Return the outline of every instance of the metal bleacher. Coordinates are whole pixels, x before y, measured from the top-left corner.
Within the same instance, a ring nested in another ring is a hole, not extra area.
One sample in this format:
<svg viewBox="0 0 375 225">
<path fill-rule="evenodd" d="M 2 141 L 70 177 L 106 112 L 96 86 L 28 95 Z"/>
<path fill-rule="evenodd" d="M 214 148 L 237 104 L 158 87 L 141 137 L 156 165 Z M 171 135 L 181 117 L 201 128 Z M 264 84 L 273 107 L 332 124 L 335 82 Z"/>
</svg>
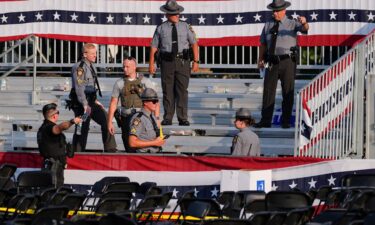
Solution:
<svg viewBox="0 0 375 225">
<path fill-rule="evenodd" d="M 164 153 L 208 154 L 230 154 L 230 147 L 236 130 L 233 125 L 235 110 L 241 107 L 246 107 L 251 109 L 256 120 L 260 120 L 260 112 L 262 101 L 262 87 L 263 81 L 259 79 L 211 79 L 191 78 L 189 89 L 189 119 L 192 125 L 188 127 L 177 126 L 177 120 L 173 121 L 175 125 L 163 127 L 164 134 L 172 134 L 163 149 Z M 73 113 L 65 108 L 65 99 L 69 96 L 70 84 L 70 78 L 58 77 L 36 77 L 37 104 L 32 104 L 32 95 L 33 79 L 29 77 L 6 77 L 6 86 L 0 92 L 0 149 L 9 151 L 16 150 L 33 150 L 37 149 L 36 134 L 42 120 L 41 109 L 44 104 L 55 101 L 60 107 L 60 120 L 72 119 Z M 293 155 L 294 143 L 294 128 L 282 129 L 276 124 L 272 128 L 254 129 L 261 139 L 261 153 L 269 156 L 284 155 Z M 90 132 L 87 147 L 89 151 L 101 151 L 102 147 L 100 135 L 100 127 L 93 121 L 90 126 Z M 108 107 L 112 88 L 114 83 L 118 78 L 99 78 L 104 97 L 100 99 L 104 106 Z M 120 128 L 116 126 L 116 139 L 119 150 L 123 150 Z M 276 109 L 281 109 L 281 90 L 280 85 L 277 90 Z M 160 78 L 152 78 L 161 100 Z M 296 80 L 296 91 L 309 81 Z M 66 132 L 69 141 L 74 131 L 73 127 Z M 281 113 L 276 112 L 273 119 L 276 123 Z"/>
</svg>

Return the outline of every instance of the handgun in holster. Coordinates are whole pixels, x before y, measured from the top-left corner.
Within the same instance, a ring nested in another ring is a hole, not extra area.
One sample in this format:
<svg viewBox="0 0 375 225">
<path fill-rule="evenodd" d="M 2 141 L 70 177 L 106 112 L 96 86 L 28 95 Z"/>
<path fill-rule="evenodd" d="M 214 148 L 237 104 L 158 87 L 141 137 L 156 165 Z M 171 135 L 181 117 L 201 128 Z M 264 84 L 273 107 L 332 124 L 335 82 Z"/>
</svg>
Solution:
<svg viewBox="0 0 375 225">
<path fill-rule="evenodd" d="M 298 64 L 299 57 L 299 53 L 298 48 L 297 46 L 294 46 L 290 48 L 291 54 L 291 56 L 290 54 L 292 60 L 296 63 Z"/>
<path fill-rule="evenodd" d="M 160 68 L 161 62 L 161 55 L 159 50 L 156 51 L 154 56 L 157 67 Z"/>
<path fill-rule="evenodd" d="M 122 122 L 121 117 L 121 113 L 119 109 L 116 109 L 114 113 L 114 117 L 116 121 L 118 127 L 121 128 L 121 124 Z"/>
</svg>

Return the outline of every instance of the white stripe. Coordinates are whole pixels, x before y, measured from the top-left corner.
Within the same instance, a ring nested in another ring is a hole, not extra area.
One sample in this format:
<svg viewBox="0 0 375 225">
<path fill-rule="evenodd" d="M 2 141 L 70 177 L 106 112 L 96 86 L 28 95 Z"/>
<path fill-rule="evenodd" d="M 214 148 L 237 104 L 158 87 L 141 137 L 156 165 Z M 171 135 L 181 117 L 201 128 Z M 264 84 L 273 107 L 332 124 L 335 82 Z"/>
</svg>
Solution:
<svg viewBox="0 0 375 225">
<path fill-rule="evenodd" d="M 156 26 L 152 25 L 141 26 L 133 25 L 106 25 L 84 24 L 44 22 L 45 23 L 38 23 L 10 25 L 2 25 L 2 29 L 4 32 L 0 36 L 11 36 L 22 35 L 31 33 L 71 35 L 76 35 L 108 37 L 125 37 L 148 38 L 152 38 Z M 263 28 L 264 24 L 245 25 L 221 26 L 193 26 L 198 38 L 207 38 L 230 37 L 236 36 L 240 37 L 249 36 L 259 36 Z M 373 29 L 375 29 L 375 24 L 367 25 L 364 23 L 354 23 L 350 24 L 346 23 L 318 23 L 314 24 L 311 24 L 311 33 L 309 30 L 309 35 L 346 35 L 359 34 L 364 35 Z"/>
</svg>

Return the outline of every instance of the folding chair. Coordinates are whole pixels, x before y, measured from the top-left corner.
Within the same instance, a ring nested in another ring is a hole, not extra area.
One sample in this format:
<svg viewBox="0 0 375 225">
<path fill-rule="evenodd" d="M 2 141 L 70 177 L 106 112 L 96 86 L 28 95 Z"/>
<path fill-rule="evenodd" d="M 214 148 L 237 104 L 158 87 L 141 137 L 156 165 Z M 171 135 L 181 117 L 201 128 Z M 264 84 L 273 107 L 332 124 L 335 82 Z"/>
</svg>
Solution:
<svg viewBox="0 0 375 225">
<path fill-rule="evenodd" d="M 234 191 L 223 191 L 225 192 L 221 192 L 218 198 L 217 199 L 217 200 L 220 205 L 222 205 L 222 208 L 225 208 L 232 204 L 235 193 Z"/>
<path fill-rule="evenodd" d="M 17 187 L 18 193 L 26 192 L 29 193 L 37 193 L 39 194 L 42 190 L 47 188 L 54 187 L 54 186 L 52 182 L 52 177 L 50 172 L 44 171 L 24 171 L 19 174 L 17 180 Z"/>
<path fill-rule="evenodd" d="M 49 207 L 45 207 L 38 210 L 32 218 L 32 224 L 39 225 L 43 221 L 46 219 L 60 220 L 61 219 L 67 218 L 68 213 L 69 211 L 68 207 L 64 206 L 47 206 Z"/>
<path fill-rule="evenodd" d="M 341 183 L 341 187 L 345 188 L 352 187 L 368 187 L 375 188 L 375 174 L 350 174 L 343 177 L 342 176 Z"/>
<path fill-rule="evenodd" d="M 13 164 L 9 164 L 5 163 L 7 164 L 2 164 L 0 167 L 0 190 L 8 190 L 13 187 L 14 187 L 14 184 L 12 180 L 11 179 L 14 175 L 15 171 L 17 170 L 17 166 Z"/>
<path fill-rule="evenodd" d="M 170 215 L 167 220 L 170 220 L 175 212 L 178 206 L 179 208 L 181 201 L 183 201 L 185 199 L 192 199 L 196 198 L 194 194 L 195 194 L 194 190 L 192 190 L 185 192 L 177 201 L 177 202 L 174 208 L 171 212 Z M 176 221 L 179 221 L 180 215 L 182 214 L 179 214 L 178 219 L 177 217 Z"/>
<path fill-rule="evenodd" d="M 247 217 L 243 213 L 241 214 L 245 205 L 250 205 L 253 201 L 258 200 L 264 200 L 265 198 L 265 192 L 263 191 L 255 191 L 246 190 L 242 191 L 239 191 L 235 193 L 233 202 L 230 208 L 225 209 L 226 215 L 227 215 L 231 218 L 243 218 Z"/>
<path fill-rule="evenodd" d="M 95 210 L 96 214 L 100 214 L 117 213 L 123 213 L 128 211 L 130 207 L 130 199 L 113 198 L 109 198 L 108 199 L 104 199 L 104 200 L 99 202 Z"/>
<path fill-rule="evenodd" d="M 327 203 L 329 196 L 332 191 L 332 187 L 330 186 L 321 186 L 318 190 L 315 197 L 315 201 L 318 201 L 318 203 L 315 207 L 316 209 L 313 214 L 313 216 L 317 215 L 319 212 L 324 210 L 328 207 L 326 203 Z M 325 205 L 323 206 L 322 204 L 324 203 Z"/>
<path fill-rule="evenodd" d="M 38 199 L 35 195 L 27 194 L 20 194 L 15 196 L 9 201 L 9 202 L 3 215 L 2 220 L 3 221 L 10 219 L 14 219 L 19 216 L 22 215 L 26 216 L 26 213 L 28 209 L 37 209 Z M 10 209 L 14 209 L 14 212 L 12 213 L 9 212 Z"/>
<path fill-rule="evenodd" d="M 73 211 L 72 214 L 69 215 L 74 216 L 81 207 L 86 197 L 86 195 L 84 194 L 75 193 L 71 193 L 64 196 L 60 203 L 60 206 L 65 206 L 70 210 L 68 211 Z"/>
<path fill-rule="evenodd" d="M 254 214 L 250 216 L 249 221 L 250 221 L 252 225 L 267 225 L 267 221 L 268 223 L 270 216 L 271 218 L 271 212 L 257 212 L 259 213 L 254 213 Z"/>
<path fill-rule="evenodd" d="M 200 219 L 199 224 L 202 224 L 205 219 L 205 217 L 210 216 L 215 217 L 219 219 L 222 218 L 222 214 L 220 206 L 217 202 L 211 199 L 185 199 L 180 202 L 181 214 L 183 219 L 182 223 L 195 223 L 190 221 L 189 220 L 188 222 L 187 217 L 194 217 Z"/>
<path fill-rule="evenodd" d="M 312 202 L 309 196 L 306 194 L 302 192 L 288 191 L 271 191 L 266 194 L 265 200 L 266 206 L 266 210 L 271 211 L 289 211 L 293 209 L 311 207 Z"/>
<path fill-rule="evenodd" d="M 119 225 L 117 224 L 126 225 L 137 225 L 135 222 L 128 218 L 121 216 L 113 214 L 109 214 L 109 215 L 104 216 L 99 219 L 99 225 Z"/>
<path fill-rule="evenodd" d="M 161 198 L 159 202 L 157 207 L 159 208 L 157 209 L 161 209 L 161 210 L 156 221 L 157 222 L 159 221 L 162 215 L 167 207 L 169 203 L 172 198 L 173 194 L 173 192 L 168 192 L 163 194 L 162 193 Z"/>
</svg>

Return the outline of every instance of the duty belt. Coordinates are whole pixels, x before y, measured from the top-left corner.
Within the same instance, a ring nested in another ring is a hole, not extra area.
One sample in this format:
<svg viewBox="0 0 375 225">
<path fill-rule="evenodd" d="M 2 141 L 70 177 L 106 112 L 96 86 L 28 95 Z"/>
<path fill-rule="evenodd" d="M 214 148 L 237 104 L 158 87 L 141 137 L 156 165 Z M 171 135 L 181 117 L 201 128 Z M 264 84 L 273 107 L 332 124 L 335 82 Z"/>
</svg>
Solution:
<svg viewBox="0 0 375 225">
<path fill-rule="evenodd" d="M 128 109 L 121 107 L 121 115 L 124 116 L 128 116 L 140 111 L 141 111 L 141 108 L 128 108 Z"/>
<path fill-rule="evenodd" d="M 290 54 L 285 54 L 283 55 L 269 55 L 267 61 L 273 64 L 277 64 L 281 61 L 292 57 L 291 56 Z"/>
</svg>

